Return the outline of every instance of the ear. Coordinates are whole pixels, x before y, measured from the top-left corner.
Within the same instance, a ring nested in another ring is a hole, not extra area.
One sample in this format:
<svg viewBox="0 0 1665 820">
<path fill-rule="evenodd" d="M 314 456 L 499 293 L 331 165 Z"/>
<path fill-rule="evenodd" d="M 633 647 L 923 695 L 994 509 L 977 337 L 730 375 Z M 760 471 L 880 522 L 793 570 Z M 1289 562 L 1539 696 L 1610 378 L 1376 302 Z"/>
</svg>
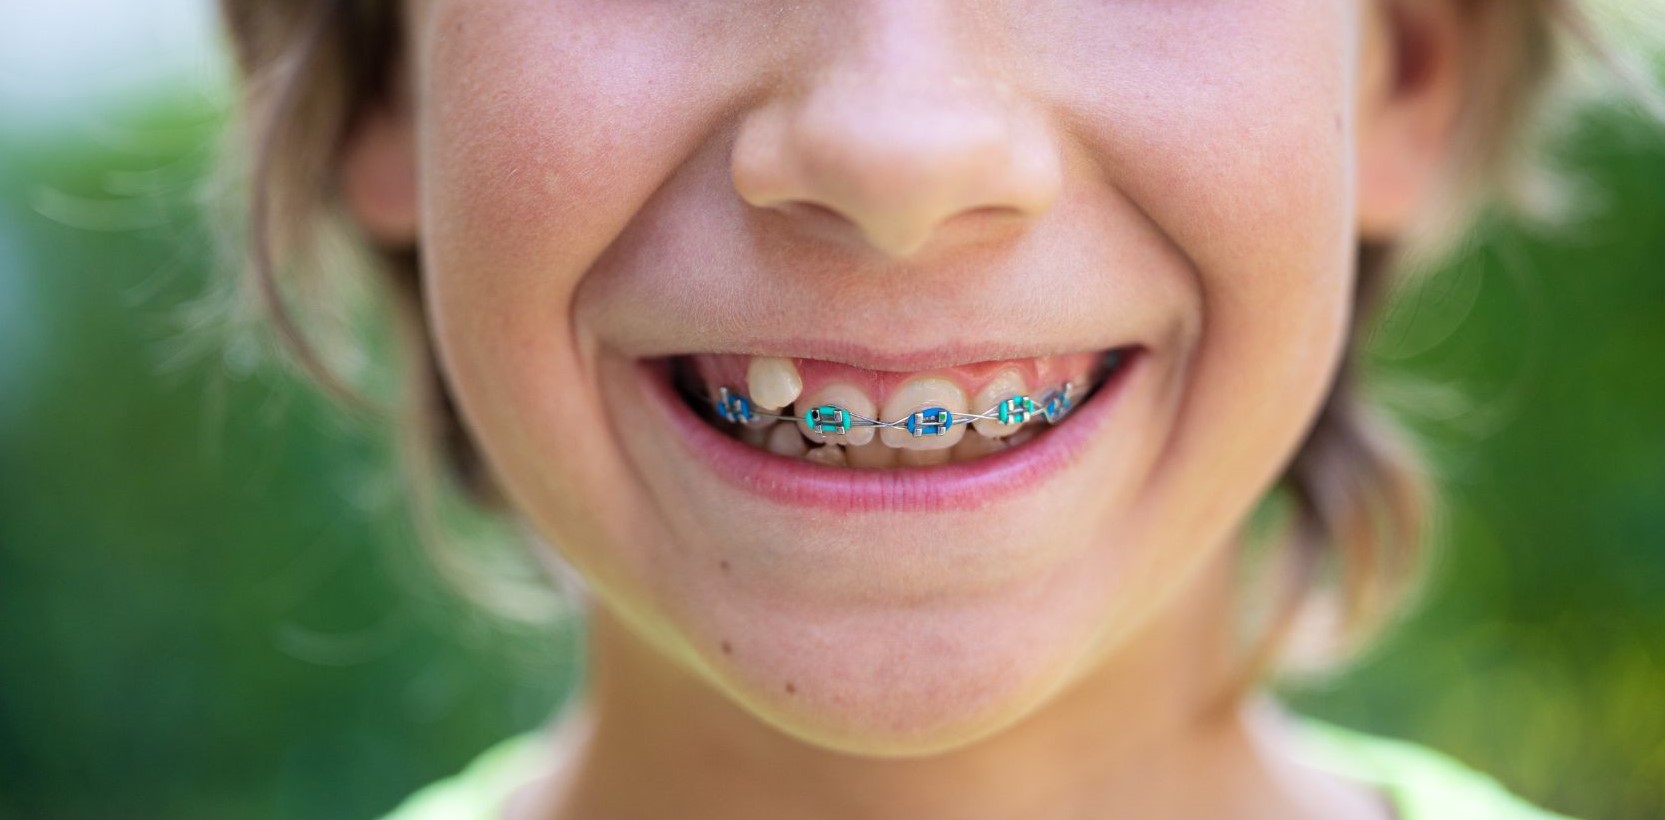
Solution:
<svg viewBox="0 0 1665 820">
<path fill-rule="evenodd" d="M 347 206 L 359 225 L 374 242 L 385 247 L 408 247 L 416 243 L 419 226 L 417 162 L 411 108 L 400 93 L 393 99 L 376 103 L 373 107 L 362 112 L 347 137 L 339 167 L 341 192 Z"/>
<path fill-rule="evenodd" d="M 1464 101 L 1470 67 L 1464 49 L 1471 23 L 1456 0 L 1368 0 L 1358 94 L 1357 144 L 1358 166 L 1358 217 L 1361 238 L 1387 241 L 1403 233 L 1435 189 L 1453 149 L 1455 129 Z"/>
</svg>

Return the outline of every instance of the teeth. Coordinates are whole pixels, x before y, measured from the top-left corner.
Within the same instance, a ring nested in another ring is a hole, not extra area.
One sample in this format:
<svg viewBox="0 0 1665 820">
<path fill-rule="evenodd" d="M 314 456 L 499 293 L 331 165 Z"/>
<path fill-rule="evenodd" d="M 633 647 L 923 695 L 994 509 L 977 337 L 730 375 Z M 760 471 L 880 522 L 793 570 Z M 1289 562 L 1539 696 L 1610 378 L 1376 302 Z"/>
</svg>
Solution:
<svg viewBox="0 0 1665 820">
<path fill-rule="evenodd" d="M 898 461 L 901 466 L 929 466 L 948 463 L 952 457 L 952 449 L 901 449 L 896 451 Z"/>
<path fill-rule="evenodd" d="M 995 370 L 993 377 L 970 397 L 957 382 L 941 374 L 916 376 L 891 392 L 880 409 L 867 392 L 847 381 L 826 383 L 807 393 L 796 359 L 758 355 L 747 360 L 745 391 L 729 387 L 730 394 L 749 399 L 759 414 L 738 424 L 746 409 L 739 402 L 715 409 L 735 439 L 779 455 L 831 466 L 872 469 L 928 466 L 977 460 L 1029 442 L 1047 426 L 1031 421 L 1045 412 L 1037 406 L 1026 419 L 1003 423 L 997 418 L 966 420 L 969 411 L 999 416 L 1008 399 L 1034 396 L 1021 367 L 1010 364 Z M 837 410 L 842 409 L 850 423 L 843 433 L 811 431 L 804 417 L 811 409 L 831 406 L 835 410 L 816 415 L 837 425 Z M 1115 350 L 1101 359 L 1086 383 L 1098 383 L 1120 369 L 1124 356 Z M 927 409 L 953 415 L 952 423 L 944 429 L 937 414 L 925 415 Z M 856 418 L 887 420 L 879 426 L 857 426 Z M 677 387 L 693 391 L 685 379 Z M 1088 391 L 1076 390 L 1076 402 Z M 1021 413 L 1020 406 L 1006 409 Z M 910 419 L 917 431 L 908 430 Z"/>
<path fill-rule="evenodd" d="M 808 449 L 808 445 L 795 425 L 788 423 L 778 423 L 769 429 L 766 444 L 767 449 L 779 455 L 798 457 L 805 455 Z"/>
<path fill-rule="evenodd" d="M 799 396 L 803 388 L 802 378 L 793 360 L 777 357 L 752 357 L 747 370 L 747 394 L 756 406 L 772 412 L 792 404 Z"/>
<path fill-rule="evenodd" d="M 849 466 L 861 468 L 887 468 L 896 466 L 897 460 L 897 451 L 878 441 L 870 441 L 868 444 L 844 448 Z"/>
<path fill-rule="evenodd" d="M 1027 442 L 1040 433 L 1039 429 L 1034 426 L 1026 426 L 1018 432 L 1009 437 L 1005 441 L 1009 447 L 1015 447 Z"/>
<path fill-rule="evenodd" d="M 952 381 L 938 377 L 923 377 L 905 383 L 887 398 L 882 417 L 887 420 L 905 418 L 918 411 L 931 407 L 939 407 L 958 416 L 966 411 L 966 397 L 964 391 Z M 914 436 L 904 427 L 880 429 L 880 438 L 884 444 L 896 449 L 923 450 L 948 449 L 960 441 L 967 428 L 961 419 L 955 418 L 951 426 L 941 435 Z"/>
<path fill-rule="evenodd" d="M 1020 374 L 1012 369 L 999 373 L 994 380 L 977 392 L 973 405 L 979 413 L 995 408 L 1001 403 L 1014 396 L 1028 395 L 1029 388 Z M 973 426 L 983 437 L 998 438 L 1012 435 L 1022 428 L 1022 424 L 1002 424 L 996 420 L 979 419 L 973 422 Z"/>
<path fill-rule="evenodd" d="M 952 450 L 953 460 L 957 462 L 968 461 L 998 452 L 1009 447 L 1008 440 L 1001 438 L 991 438 L 984 435 L 966 435 Z"/>
<path fill-rule="evenodd" d="M 852 385 L 834 382 L 820 387 L 813 394 L 794 404 L 794 413 L 798 416 L 797 427 L 803 431 L 803 435 L 814 441 L 836 442 L 859 447 L 873 441 L 874 429 L 870 427 L 852 427 L 846 434 L 812 432 L 801 417 L 811 408 L 827 405 L 835 405 L 855 414 L 870 418 L 877 416 L 874 402 L 862 391 Z"/>
<path fill-rule="evenodd" d="M 828 444 L 810 449 L 803 457 L 809 461 L 832 466 L 847 466 L 848 462 L 844 447 L 836 444 Z"/>
<path fill-rule="evenodd" d="M 765 426 L 754 424 L 744 424 L 739 427 L 738 436 L 744 442 L 755 447 L 763 448 L 766 444 L 770 430 L 774 425 Z"/>
</svg>

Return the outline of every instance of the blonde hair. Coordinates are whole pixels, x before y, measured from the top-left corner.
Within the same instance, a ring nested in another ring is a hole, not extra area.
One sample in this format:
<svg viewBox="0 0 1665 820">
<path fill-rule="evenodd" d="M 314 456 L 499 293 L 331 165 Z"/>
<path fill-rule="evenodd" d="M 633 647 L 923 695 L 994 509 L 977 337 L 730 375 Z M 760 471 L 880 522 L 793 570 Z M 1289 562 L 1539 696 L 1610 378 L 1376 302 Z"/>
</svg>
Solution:
<svg viewBox="0 0 1665 820">
<path fill-rule="evenodd" d="M 1255 678 L 1284 652 L 1303 612 L 1330 612 L 1334 647 L 1357 647 L 1387 619 L 1412 587 L 1434 521 L 1430 475 L 1405 432 L 1362 392 L 1357 368 L 1363 333 L 1388 291 L 1458 235 L 1426 227 L 1464 224 L 1487 201 L 1516 205 L 1532 124 L 1571 39 L 1589 43 L 1589 24 L 1573 0 L 1455 0 L 1471 18 L 1480 40 L 1469 53 L 1487 55 L 1469 75 L 1468 99 L 1487 103 L 1466 106 L 1457 127 L 1455 152 L 1432 216 L 1392 245 L 1367 244 L 1359 249 L 1354 321 L 1346 358 L 1315 423 L 1278 484 L 1283 514 L 1271 540 L 1281 547 L 1271 607 L 1244 667 Z M 248 283 L 292 356 L 315 381 L 344 404 L 384 415 L 327 363 L 331 349 L 352 344 L 349 332 L 304 332 L 300 318 L 319 308 L 315 301 L 297 311 L 286 303 L 283 290 L 316 294 L 331 287 L 330 277 L 359 274 L 348 266 L 320 264 L 320 238 L 346 223 L 336 187 L 336 166 L 357 118 L 389 91 L 401 44 L 399 0 L 222 0 L 221 6 L 245 83 L 241 103 L 241 150 L 246 153 Z M 487 510 L 505 507 L 434 368 L 424 333 L 415 255 L 405 252 L 376 251 L 375 269 L 402 333 L 398 351 L 409 376 L 392 413 L 404 435 L 403 462 L 420 498 L 430 498 L 438 480 L 451 481 Z M 432 534 L 430 555 L 454 575 L 470 569 Z"/>
</svg>

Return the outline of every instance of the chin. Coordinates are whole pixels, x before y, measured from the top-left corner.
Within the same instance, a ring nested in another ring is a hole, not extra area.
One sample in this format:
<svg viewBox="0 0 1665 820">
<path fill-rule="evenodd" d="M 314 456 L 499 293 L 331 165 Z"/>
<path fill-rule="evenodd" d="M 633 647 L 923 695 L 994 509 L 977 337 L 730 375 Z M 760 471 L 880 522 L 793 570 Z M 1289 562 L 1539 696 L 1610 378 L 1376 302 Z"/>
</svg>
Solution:
<svg viewBox="0 0 1665 820">
<path fill-rule="evenodd" d="M 1083 589 L 1079 581 L 1059 576 L 1033 587 L 948 603 L 890 608 L 869 604 L 839 611 L 744 601 L 712 608 L 708 602 L 697 605 L 708 613 L 696 627 L 681 626 L 681 636 L 700 645 L 699 667 L 733 702 L 786 734 L 816 747 L 869 757 L 904 758 L 938 754 L 964 747 L 1013 725 L 1070 682 L 1093 638 L 1091 626 L 1104 617 L 1104 595 Z"/>
</svg>

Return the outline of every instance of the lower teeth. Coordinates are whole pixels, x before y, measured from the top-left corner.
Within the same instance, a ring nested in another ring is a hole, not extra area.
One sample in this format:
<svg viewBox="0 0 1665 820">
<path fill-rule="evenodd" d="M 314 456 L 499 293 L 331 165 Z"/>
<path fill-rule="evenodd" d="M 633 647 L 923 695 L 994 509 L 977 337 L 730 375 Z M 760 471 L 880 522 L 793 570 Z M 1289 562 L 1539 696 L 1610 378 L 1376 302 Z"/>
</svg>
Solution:
<svg viewBox="0 0 1665 820">
<path fill-rule="evenodd" d="M 959 442 L 951 447 L 936 449 L 912 449 L 892 448 L 876 438 L 866 444 L 857 446 L 831 441 L 813 441 L 805 438 L 796 422 L 776 421 L 768 424 L 742 426 L 733 431 L 736 438 L 752 446 L 783 456 L 793 457 L 828 466 L 868 468 L 886 468 L 900 466 L 925 466 L 974 460 L 1023 444 L 1042 432 L 1038 427 L 1028 426 L 1005 438 L 993 438 L 968 430 Z"/>
</svg>

